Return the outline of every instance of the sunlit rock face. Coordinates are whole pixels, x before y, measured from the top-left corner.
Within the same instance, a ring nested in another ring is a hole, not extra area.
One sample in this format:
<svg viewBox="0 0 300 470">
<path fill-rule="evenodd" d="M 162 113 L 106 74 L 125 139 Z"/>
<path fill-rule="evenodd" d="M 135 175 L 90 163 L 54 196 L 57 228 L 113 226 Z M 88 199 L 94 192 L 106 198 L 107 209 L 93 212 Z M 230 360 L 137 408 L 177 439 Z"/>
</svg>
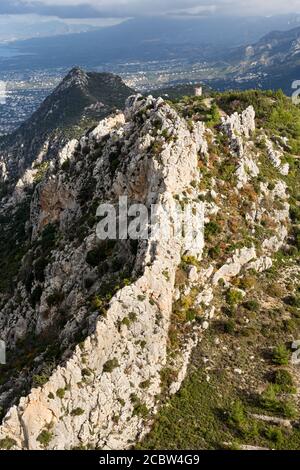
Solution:
<svg viewBox="0 0 300 470">
<path fill-rule="evenodd" d="M 153 417 L 159 408 L 161 395 L 168 396 L 179 390 L 186 375 L 193 347 L 200 341 L 219 311 L 214 297 L 222 285 L 231 288 L 233 280 L 250 270 L 260 272 L 272 267 L 272 255 L 284 245 L 288 234 L 289 215 L 288 188 L 280 178 L 271 186 L 261 180 L 260 154 L 255 141 L 255 111 L 250 105 L 243 113 L 224 117 L 219 126 L 209 130 L 201 120 L 187 120 L 162 99 L 135 95 L 128 98 L 124 113 L 118 111 L 102 120 L 88 132 L 59 146 L 47 165 L 29 168 L 17 182 L 14 192 L 1 208 L 3 217 L 10 211 L 14 222 L 22 210 L 27 230 L 13 292 L 0 299 L 0 332 L 8 347 L 8 356 L 17 358 L 10 367 L 20 367 L 18 377 L 6 375 L 5 384 L 0 386 L 0 404 L 6 412 L 0 430 L 0 440 L 8 438 L 13 449 L 72 449 L 77 448 L 126 449 L 138 442 L 150 429 Z M 97 238 L 97 208 L 102 204 L 110 204 L 115 208 L 126 195 L 128 205 L 142 204 L 148 215 L 155 206 L 156 214 L 165 215 L 162 232 L 157 231 L 157 220 L 147 220 L 148 237 L 142 240 L 122 239 L 108 242 Z M 185 225 L 178 230 L 175 214 L 178 209 L 186 216 Z M 232 180 L 221 171 L 226 154 L 232 173 Z M 175 313 L 178 328 L 176 347 L 171 348 Z M 262 222 L 269 227 L 257 240 L 255 226 Z M 238 237 L 239 232 L 245 234 L 243 242 L 235 243 L 226 251 L 230 238 Z M 78 88 L 86 87 L 86 75 L 79 76 Z M 216 234 L 222 250 L 218 251 L 211 240 Z M 215 153 L 218 140 L 226 144 Z M 243 298 L 244 292 L 240 289 L 237 294 Z M 23 361 L 20 366 L 20 347 Z"/>
</svg>

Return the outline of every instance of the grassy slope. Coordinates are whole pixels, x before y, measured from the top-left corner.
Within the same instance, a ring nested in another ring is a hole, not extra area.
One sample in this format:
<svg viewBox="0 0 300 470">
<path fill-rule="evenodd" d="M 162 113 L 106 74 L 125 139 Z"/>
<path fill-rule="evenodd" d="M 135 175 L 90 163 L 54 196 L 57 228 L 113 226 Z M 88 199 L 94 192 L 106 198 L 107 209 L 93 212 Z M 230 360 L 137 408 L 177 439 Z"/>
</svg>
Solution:
<svg viewBox="0 0 300 470">
<path fill-rule="evenodd" d="M 299 233 L 300 169 L 299 160 L 294 156 L 299 152 L 300 138 L 300 110 L 280 93 L 264 93 L 251 91 L 244 93 L 226 93 L 215 97 L 219 107 L 227 112 L 241 111 L 251 103 L 256 109 L 258 128 L 263 127 L 271 138 L 275 135 L 288 136 L 292 148 L 286 149 L 285 159 L 292 165 L 290 175 L 285 178 L 290 190 L 291 215 L 293 223 L 290 227 L 290 248 L 277 254 L 272 269 L 262 274 L 249 273 L 234 280 L 233 284 L 244 289 L 247 295 L 244 300 L 229 298 L 227 290 L 220 286 L 214 301 L 218 313 L 209 331 L 194 352 L 188 375 L 180 392 L 164 404 L 155 420 L 152 431 L 139 446 L 144 449 L 218 449 L 224 447 L 237 448 L 241 445 L 253 445 L 269 448 L 300 449 L 300 431 L 296 425 L 289 429 L 279 425 L 269 424 L 253 418 L 252 414 L 276 416 L 298 422 L 299 388 L 298 369 L 290 361 L 292 340 L 300 339 L 300 277 L 299 254 L 300 246 Z M 229 220 L 224 220 L 223 214 L 213 222 L 221 229 L 206 231 L 207 257 L 219 256 L 239 245 L 243 246 L 253 241 L 258 246 L 268 232 L 268 226 L 259 229 L 253 238 L 248 241 L 246 229 L 243 224 L 242 210 L 236 203 L 231 192 L 234 181 L 231 162 L 225 144 L 221 142 L 225 166 L 204 167 L 203 189 L 210 186 L 211 177 L 225 181 L 225 189 L 231 202 Z M 176 108 L 188 118 L 197 118 L 197 111 L 203 116 L 204 106 L 196 99 L 189 98 L 176 103 Z M 266 159 L 264 146 L 259 149 L 261 153 L 261 181 L 272 181 L 281 177 Z M 278 384 L 278 370 L 288 371 L 285 375 L 293 383 L 288 385 Z M 254 182 L 242 196 L 256 198 L 257 187 Z M 230 223 L 234 218 L 237 223 L 236 229 L 230 234 Z M 281 353 L 277 365 L 274 355 L 277 351 Z M 211 113 L 207 110 L 207 121 L 211 122 Z M 218 149 L 211 147 L 211 154 Z"/>
</svg>

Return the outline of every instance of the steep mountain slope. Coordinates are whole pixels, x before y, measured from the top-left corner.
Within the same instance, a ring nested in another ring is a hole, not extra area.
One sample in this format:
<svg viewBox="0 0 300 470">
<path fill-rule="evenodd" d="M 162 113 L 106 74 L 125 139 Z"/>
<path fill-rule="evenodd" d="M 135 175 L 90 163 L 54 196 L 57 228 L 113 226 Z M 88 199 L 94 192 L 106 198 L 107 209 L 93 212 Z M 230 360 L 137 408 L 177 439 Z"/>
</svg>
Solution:
<svg viewBox="0 0 300 470">
<path fill-rule="evenodd" d="M 288 31 L 275 31 L 268 34 L 255 44 L 246 48 L 244 53 L 245 63 L 251 65 L 269 66 L 283 64 L 286 60 L 290 60 L 294 57 L 298 55 L 299 51 L 300 28 L 298 27 Z"/>
<path fill-rule="evenodd" d="M 71 137 L 81 135 L 84 131 L 115 110 L 124 107 L 125 100 L 134 92 L 124 84 L 120 78 L 108 73 L 87 73 L 77 68 L 71 70 L 62 82 L 44 102 L 31 118 L 12 134 L 1 140 L 0 145 L 0 169 L 2 166 L 2 174 L 0 178 L 5 182 L 8 177 L 16 179 L 22 177 L 24 173 L 34 162 L 41 165 L 50 160 L 53 154 L 57 153 Z"/>
<path fill-rule="evenodd" d="M 26 394 L 29 399 L 21 399 L 20 405 L 23 409 L 24 435 L 12 436 L 20 426 L 15 421 L 15 408 L 11 409 L 4 421 L 3 435 L 6 426 L 13 430 L 7 438 L 16 440 L 21 448 L 35 448 L 49 445 L 61 448 L 92 445 L 103 447 L 126 447 L 147 429 L 142 425 L 148 409 L 154 409 L 160 389 L 160 373 L 166 362 L 166 349 L 176 267 L 181 261 L 181 252 L 187 250 L 183 241 L 168 235 L 166 239 L 151 236 L 148 242 L 129 240 L 102 242 L 96 238 L 96 209 L 101 201 L 117 204 L 119 195 L 127 195 L 130 202 L 140 202 L 150 209 L 151 205 L 173 207 L 183 191 L 191 192 L 191 203 L 203 222 L 203 204 L 192 197 L 194 190 L 190 182 L 197 179 L 197 155 L 203 142 L 204 126 L 198 125 L 192 131 L 163 100 L 144 99 L 140 96 L 130 101 L 126 113 L 127 123 L 122 113 L 107 119 L 79 142 L 62 163 L 58 156 L 57 167 L 52 167 L 27 199 L 30 205 L 30 216 L 27 222 L 27 240 L 18 240 L 25 247 L 25 254 L 11 294 L 3 292 L 1 307 L 1 332 L 9 347 L 8 362 L 2 374 L 1 401 L 4 411 Z M 48 401 L 57 417 L 57 441 L 50 427 Z M 199 256 L 203 246 L 203 235 L 200 231 L 190 256 Z M 168 135 L 168 145 L 160 149 L 164 142 L 157 136 L 164 130 Z M 68 389 L 73 397 L 68 406 L 68 412 L 63 411 Z M 29 395 L 30 388 L 41 385 L 40 396 Z"/>
<path fill-rule="evenodd" d="M 210 98 L 187 97 L 172 104 L 150 97 L 134 96 L 128 99 L 125 111 L 113 114 L 53 156 L 51 164 L 33 181 L 26 181 L 16 197 L 1 199 L 0 213 L 3 229 L 0 241 L 1 268 L 0 287 L 0 335 L 7 345 L 7 364 L 1 367 L 0 398 L 3 419 L 0 428 L 0 447 L 8 449 L 126 449 L 139 443 L 154 425 L 152 432 L 140 445 L 144 447 L 177 448 L 216 448 L 232 438 L 230 423 L 238 421 L 244 437 L 248 428 L 239 414 L 240 406 L 247 406 L 247 389 L 257 394 L 271 420 L 283 414 L 290 420 L 289 428 L 298 443 L 295 408 L 299 403 L 299 388 L 293 398 L 293 389 L 273 388 L 264 395 L 270 367 L 267 359 L 254 368 L 246 355 L 263 346 L 263 336 L 275 360 L 288 362 L 289 350 L 280 343 L 295 339 L 300 332 L 298 275 L 300 207 L 299 189 L 300 111 L 281 93 L 223 93 Z M 155 204 L 155 217 L 142 223 L 147 239 L 99 240 L 96 234 L 98 224 L 97 209 L 102 202 L 117 207 L 121 196 L 128 196 L 128 205 L 142 203 L 149 214 Z M 218 393 L 230 401 L 224 391 L 244 401 L 228 411 L 228 421 L 222 423 L 219 418 Z M 260 289 L 269 287 L 278 269 L 294 282 L 285 284 L 278 296 L 276 285 L 266 301 Z M 175 209 L 188 216 L 185 227 L 176 225 Z M 225 350 L 229 355 L 227 359 L 228 377 L 218 372 L 224 363 Z M 157 213 L 162 215 L 163 233 L 157 232 Z M 203 360 L 203 351 L 209 351 L 210 364 Z M 276 316 L 275 308 L 290 307 Z M 287 321 L 288 334 L 282 329 L 283 321 Z M 214 391 L 209 387 L 210 374 L 213 378 Z M 171 402 L 171 413 L 162 405 Z M 258 300 L 264 302 L 259 316 Z M 257 435 L 252 444 L 262 444 Z M 188 371 L 188 379 L 179 391 Z"/>
<path fill-rule="evenodd" d="M 253 178 L 239 191 L 235 191 L 236 162 L 228 152 L 227 143 L 220 134 L 209 146 L 209 159 L 200 167 L 205 176 L 203 185 L 214 202 L 222 209 L 205 227 L 205 252 L 210 259 L 210 265 L 220 266 L 232 250 L 252 243 L 248 238 L 249 232 L 242 227 L 244 223 L 262 216 L 265 221 L 258 225 L 254 224 L 251 236 L 258 251 L 267 233 L 271 234 L 278 216 L 270 213 L 272 191 L 277 212 L 283 210 L 282 200 L 277 191 L 284 180 L 288 188 L 290 208 L 289 234 L 281 249 L 272 259 L 246 264 L 240 271 L 227 267 L 231 277 L 214 289 L 214 299 L 209 289 L 202 291 L 201 298 L 205 305 L 210 305 L 214 313 L 209 330 L 193 352 L 187 377 L 179 393 L 164 405 L 156 418 L 151 432 L 137 448 L 150 449 L 241 449 L 245 450 L 270 449 L 300 449 L 299 414 L 299 369 L 297 347 L 292 348 L 293 343 L 300 338 L 300 269 L 299 262 L 300 206 L 299 181 L 300 173 L 299 146 L 300 128 L 295 132 L 294 124 L 298 127 L 300 116 L 299 110 L 280 94 L 256 92 L 221 93 L 217 99 L 218 106 L 229 114 L 235 111 L 239 112 L 251 104 L 256 110 L 256 130 L 252 138 L 254 157 L 259 169 L 259 175 Z M 284 176 L 270 164 L 275 153 L 290 164 L 289 174 Z M 195 103 L 186 101 L 178 105 L 180 110 L 189 107 L 189 117 L 195 116 Z M 178 324 L 179 308 L 175 303 L 174 318 Z M 273 140 L 273 152 L 266 143 L 266 136 Z M 265 194 L 263 189 L 267 183 L 270 192 Z M 250 156 L 249 148 L 244 147 L 245 155 Z M 189 305 L 187 297 L 181 306 Z M 291 119 L 287 122 L 288 113 Z"/>
<path fill-rule="evenodd" d="M 277 89 L 281 88 L 286 94 L 291 95 L 293 91 L 292 86 L 293 81 L 298 79 L 300 72 L 300 28 L 298 27 L 288 31 L 274 31 L 265 36 L 255 44 L 245 47 L 240 48 L 229 54 L 226 59 L 233 65 L 227 71 L 227 78 L 233 80 L 225 86 L 229 87 L 240 85 L 244 88 L 255 88 L 260 87 L 266 89 Z"/>
</svg>

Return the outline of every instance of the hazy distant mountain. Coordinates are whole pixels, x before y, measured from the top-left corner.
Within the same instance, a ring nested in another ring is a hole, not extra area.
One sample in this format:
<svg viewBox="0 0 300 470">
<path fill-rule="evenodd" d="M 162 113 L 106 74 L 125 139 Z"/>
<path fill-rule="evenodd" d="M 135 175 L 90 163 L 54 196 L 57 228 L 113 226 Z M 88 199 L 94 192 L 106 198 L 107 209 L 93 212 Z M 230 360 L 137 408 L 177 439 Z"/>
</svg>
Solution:
<svg viewBox="0 0 300 470">
<path fill-rule="evenodd" d="M 243 65 L 243 69 L 247 70 L 250 68 L 254 68 L 263 70 L 265 67 L 276 66 L 291 60 L 292 58 L 293 62 L 300 52 L 300 27 L 298 27 L 288 31 L 274 31 L 268 34 L 252 46 L 248 46 L 237 51 L 233 56 L 235 55 Z"/>
<path fill-rule="evenodd" d="M 290 16 L 284 16 L 245 18 L 219 17 L 171 18 L 133 19 L 112 27 L 108 27 L 78 35 L 68 35 L 14 42 L 14 47 L 18 48 L 20 52 L 32 55 L 19 57 L 17 61 L 13 60 L 6 60 L 5 67 L 10 68 L 66 66 L 77 64 L 88 66 L 95 66 L 105 62 L 135 60 L 143 61 L 187 58 L 192 60 L 211 59 L 215 60 L 222 57 L 224 50 L 229 47 L 251 44 L 267 33 L 275 29 L 289 30 L 293 24 L 299 24 L 299 15 Z"/>
<path fill-rule="evenodd" d="M 2 20 L 0 24 L 0 42 L 4 43 L 19 40 L 24 40 L 32 38 L 50 37 L 53 36 L 86 32 L 96 29 L 94 26 L 85 24 L 70 24 L 57 20 L 34 22 L 23 22 L 11 20 L 6 21 Z"/>
<path fill-rule="evenodd" d="M 300 79 L 300 27 L 287 31 L 273 31 L 265 36 L 255 44 L 235 50 L 228 58 L 231 63 L 230 74 L 226 79 L 229 80 L 227 86 L 232 85 L 230 78 L 236 83 L 240 83 L 243 88 L 270 88 L 274 89 L 281 88 L 288 94 L 292 94 L 292 81 Z"/>
</svg>

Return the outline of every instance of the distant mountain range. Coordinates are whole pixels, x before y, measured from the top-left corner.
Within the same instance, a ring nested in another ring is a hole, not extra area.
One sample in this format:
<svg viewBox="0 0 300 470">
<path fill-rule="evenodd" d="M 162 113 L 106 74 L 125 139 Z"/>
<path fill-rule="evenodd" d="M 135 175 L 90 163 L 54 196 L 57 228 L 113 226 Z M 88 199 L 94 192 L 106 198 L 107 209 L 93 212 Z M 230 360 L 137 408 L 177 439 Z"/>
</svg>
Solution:
<svg viewBox="0 0 300 470">
<path fill-rule="evenodd" d="M 17 48 L 22 55 L 16 59 L 6 59 L 4 65 L 6 69 L 18 69 L 44 67 L 72 66 L 76 64 L 88 67 L 94 67 L 105 62 L 138 60 L 144 61 L 178 59 L 182 58 L 193 60 L 222 60 L 224 53 L 228 48 L 246 45 L 256 42 L 264 35 L 273 30 L 287 30 L 300 24 L 300 15 L 287 15 L 285 16 L 238 18 L 230 17 L 164 18 L 148 18 L 132 19 L 117 25 L 80 34 L 72 34 L 14 42 L 13 49 Z"/>
<path fill-rule="evenodd" d="M 237 48 L 226 56 L 229 66 L 222 80 L 218 80 L 214 81 L 213 85 L 218 85 L 222 88 L 241 88 L 245 89 L 249 88 L 276 89 L 281 88 L 286 94 L 290 95 L 293 91 L 292 86 L 293 81 L 300 80 L 300 27 L 287 31 L 274 31 L 268 34 L 254 44 L 246 47 Z"/>
<path fill-rule="evenodd" d="M 87 32 L 96 29 L 94 26 L 87 24 L 69 24 L 65 22 L 56 20 L 41 21 L 37 22 L 37 21 L 32 22 L 11 20 L 11 17 L 3 20 L 2 21 L 0 16 L 0 43 L 6 43 L 18 40 L 24 40 L 32 38 L 52 37 L 53 36 Z"/>
</svg>

